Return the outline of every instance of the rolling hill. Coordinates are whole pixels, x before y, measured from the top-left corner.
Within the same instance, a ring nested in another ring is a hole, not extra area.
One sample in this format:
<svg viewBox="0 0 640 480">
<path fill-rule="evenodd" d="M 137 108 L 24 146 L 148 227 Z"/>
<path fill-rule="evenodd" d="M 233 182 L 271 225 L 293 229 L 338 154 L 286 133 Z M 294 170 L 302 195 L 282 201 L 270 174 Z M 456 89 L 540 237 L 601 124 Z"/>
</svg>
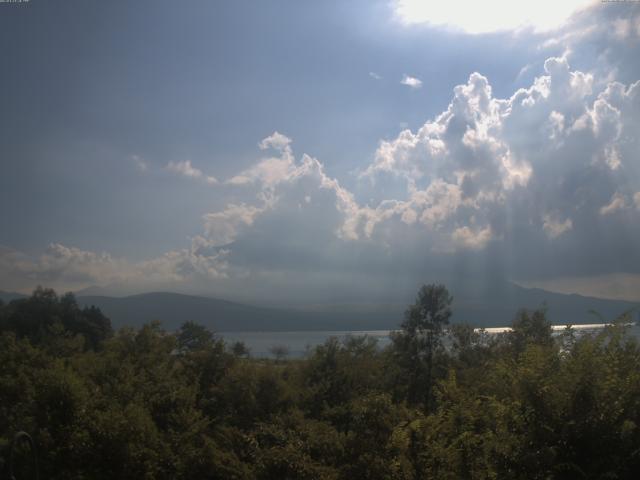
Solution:
<svg viewBox="0 0 640 480">
<path fill-rule="evenodd" d="M 373 309 L 365 312 L 341 311 L 326 312 L 268 308 L 248 305 L 218 299 L 172 293 L 155 292 L 119 298 L 100 296 L 80 296 L 77 301 L 82 305 L 96 305 L 112 320 L 114 327 L 127 325 L 136 326 L 155 320 L 160 320 L 166 329 L 175 329 L 186 321 L 193 321 L 205 325 L 215 331 L 280 331 L 303 330 L 354 330 L 387 328 L 398 323 L 389 320 L 390 311 Z"/>
<path fill-rule="evenodd" d="M 344 305 L 322 306 L 311 309 L 271 308 L 240 303 L 207 297 L 164 292 L 155 292 L 123 297 L 78 294 L 77 301 L 84 306 L 94 305 L 100 308 L 111 320 L 114 327 L 137 326 L 158 319 L 166 329 L 173 330 L 188 320 L 203 324 L 217 332 L 240 331 L 305 331 L 322 330 L 353 331 L 397 328 L 402 320 L 404 310 L 409 302 L 379 305 L 375 304 L 352 306 Z M 549 320 L 555 324 L 577 324 L 610 321 L 624 312 L 639 307 L 635 303 L 572 295 L 559 294 L 537 289 L 528 289 L 510 283 L 506 283 L 481 292 L 454 291 L 453 322 L 465 322 L 478 326 L 508 326 L 519 308 L 534 309 L 546 304 Z M 21 294 L 0 291 L 0 299 L 5 302 L 26 297 Z M 635 312 L 634 319 L 640 320 L 640 313 Z M 590 314 L 594 310 L 598 315 Z"/>
<path fill-rule="evenodd" d="M 115 327 L 126 325 L 136 326 L 154 320 L 160 320 L 166 328 L 173 329 L 190 320 L 203 324 L 216 331 L 282 331 L 311 330 L 368 330 L 397 328 L 403 317 L 406 304 L 380 305 L 363 305 L 358 308 L 344 306 L 322 307 L 312 310 L 267 308 L 205 297 L 157 292 L 119 298 L 102 296 L 79 296 L 78 301 L 84 305 L 96 305 L 111 319 Z M 508 326 L 519 308 L 534 309 L 546 304 L 550 321 L 555 324 L 576 324 L 609 321 L 621 314 L 636 307 L 634 303 L 571 295 L 558 294 L 536 289 L 527 289 L 510 283 L 492 292 L 486 292 L 482 295 L 454 294 L 453 322 L 465 322 L 478 326 Z M 590 310 L 597 312 L 601 317 L 590 314 Z"/>
<path fill-rule="evenodd" d="M 5 303 L 7 303 L 13 300 L 24 298 L 27 296 L 21 293 L 0 291 L 0 300 Z"/>
</svg>

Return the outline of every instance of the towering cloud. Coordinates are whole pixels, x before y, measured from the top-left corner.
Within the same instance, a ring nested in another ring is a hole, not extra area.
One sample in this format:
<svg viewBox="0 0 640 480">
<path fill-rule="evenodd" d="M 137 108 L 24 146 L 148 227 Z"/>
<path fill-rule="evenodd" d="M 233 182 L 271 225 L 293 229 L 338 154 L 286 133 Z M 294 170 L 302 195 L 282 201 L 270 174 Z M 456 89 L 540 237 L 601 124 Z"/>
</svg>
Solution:
<svg viewBox="0 0 640 480">
<path fill-rule="evenodd" d="M 287 265 L 287 251 L 306 262 L 343 262 L 354 247 L 377 258 L 360 266 L 365 270 L 383 258 L 390 266 L 409 251 L 421 259 L 421 266 L 445 254 L 452 258 L 467 251 L 474 255 L 493 255 L 491 245 L 507 247 L 515 259 L 508 275 L 526 276 L 588 273 L 592 269 L 601 274 L 624 257 L 626 267 L 638 272 L 640 260 L 631 240 L 640 233 L 637 211 L 630 208 L 639 186 L 637 125 L 640 110 L 637 106 L 640 81 L 627 86 L 617 82 L 604 83 L 598 90 L 593 75 L 572 69 L 566 57 L 550 57 L 545 63 L 545 74 L 537 78 L 529 88 L 518 90 L 508 98 L 494 98 L 488 78 L 473 72 L 466 84 L 455 87 L 449 108 L 414 132 L 405 129 L 394 139 L 381 142 L 374 160 L 360 175 L 360 182 L 374 194 L 381 190 L 397 192 L 373 205 L 358 202 L 354 194 L 326 174 L 321 162 L 306 155 L 296 161 L 289 139 L 277 133 L 260 144 L 275 149 L 277 155 L 263 159 L 253 167 L 232 178 L 229 183 L 254 188 L 259 199 L 248 222 L 245 209 L 238 212 L 238 222 L 249 227 L 232 244 L 230 257 L 246 265 L 249 248 L 251 258 L 276 258 Z M 403 189 L 384 189 L 384 184 L 397 185 L 400 180 Z M 226 229 L 208 228 L 210 237 Z M 607 257 L 607 261 L 593 261 L 593 256 Z"/>
<path fill-rule="evenodd" d="M 614 273 L 617 264 L 631 274 L 640 274 L 640 254 L 636 243 L 640 235 L 640 166 L 638 136 L 640 121 L 640 81 L 628 85 L 596 78 L 593 74 L 572 69 L 567 57 L 550 57 L 544 64 L 544 74 L 506 98 L 495 98 L 489 79 L 477 72 L 470 75 L 467 82 L 455 87 L 448 107 L 415 131 L 403 130 L 396 138 L 381 141 L 372 162 L 360 171 L 358 196 L 326 172 L 322 162 L 306 154 L 296 158 L 291 139 L 277 131 L 258 144 L 267 155 L 221 184 L 187 162 L 170 163 L 166 169 L 249 199 L 203 215 L 203 231 L 192 239 L 190 247 L 169 252 L 155 259 L 134 263 L 53 243 L 39 259 L 8 250 L 0 251 L 3 269 L 23 281 L 58 282 L 71 286 L 95 283 L 128 282 L 138 284 L 201 283 L 213 289 L 241 283 L 250 291 L 252 282 L 272 282 L 295 289 L 320 277 L 348 283 L 361 276 L 369 281 L 393 271 L 418 278 L 427 270 L 436 275 L 459 265 L 482 265 L 483 269 L 509 278 L 558 277 Z M 360 198 L 379 198 L 367 203 Z"/>
</svg>

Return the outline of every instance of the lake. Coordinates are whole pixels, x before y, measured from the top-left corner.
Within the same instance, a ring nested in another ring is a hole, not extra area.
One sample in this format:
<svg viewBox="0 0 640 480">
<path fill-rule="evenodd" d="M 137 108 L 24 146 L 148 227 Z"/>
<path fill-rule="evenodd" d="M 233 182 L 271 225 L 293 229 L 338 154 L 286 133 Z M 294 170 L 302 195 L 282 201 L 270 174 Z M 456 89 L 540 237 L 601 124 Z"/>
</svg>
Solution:
<svg viewBox="0 0 640 480">
<path fill-rule="evenodd" d="M 299 358 L 304 356 L 308 350 L 324 343 L 332 336 L 342 340 L 350 336 L 368 336 L 378 339 L 378 344 L 382 349 L 389 344 L 391 330 L 367 330 L 365 331 L 301 331 L 279 332 L 220 332 L 219 334 L 226 342 L 231 343 L 241 341 L 249 348 L 252 356 L 260 358 L 273 356 L 270 351 L 273 346 L 283 346 L 288 349 L 290 358 Z M 594 333 L 603 328 L 607 324 L 588 324 L 584 325 L 571 325 L 577 334 Z M 484 329 L 487 334 L 493 335 L 509 331 L 510 327 L 490 327 Z M 630 333 L 640 339 L 640 327 L 633 325 Z M 558 333 L 565 329 L 567 325 L 553 325 L 553 331 Z"/>
<path fill-rule="evenodd" d="M 302 331 L 280 332 L 220 332 L 220 336 L 227 342 L 243 341 L 250 350 L 252 357 L 271 357 L 270 349 L 275 346 L 284 346 L 288 348 L 290 357 L 302 358 L 308 350 L 324 343 L 332 336 L 342 340 L 350 336 L 370 336 L 378 339 L 378 344 L 382 348 L 390 343 L 390 330 L 371 330 L 369 331 Z"/>
</svg>

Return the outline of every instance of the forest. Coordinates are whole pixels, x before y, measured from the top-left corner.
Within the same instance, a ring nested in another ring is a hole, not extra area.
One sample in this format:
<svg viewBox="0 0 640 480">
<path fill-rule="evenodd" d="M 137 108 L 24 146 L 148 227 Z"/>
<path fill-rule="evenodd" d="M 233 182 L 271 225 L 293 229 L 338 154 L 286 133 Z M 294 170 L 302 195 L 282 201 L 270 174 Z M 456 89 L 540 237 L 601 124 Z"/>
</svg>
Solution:
<svg viewBox="0 0 640 480">
<path fill-rule="evenodd" d="M 227 344 L 218 335 L 187 319 L 178 332 L 165 331 L 159 322 L 113 331 L 109 320 L 96 308 L 80 308 L 72 294 L 59 295 L 50 289 L 39 288 L 29 297 L 0 305 L 0 472 L 7 475 L 11 466 L 16 479 L 33 478 L 36 467 L 41 479 L 491 479 L 632 479 L 640 470 L 640 346 L 628 330 L 629 317 L 623 316 L 598 333 L 579 335 L 570 328 L 554 336 L 544 310 L 520 311 L 514 317 L 511 332 L 490 336 L 467 325 L 450 324 L 452 298 L 443 285 L 423 285 L 388 347 L 382 348 L 369 336 L 329 340 L 300 359 L 253 358 L 244 344 Z M 37 463 L 28 447 L 16 444 L 10 461 L 12 440 L 20 430 L 29 433 L 36 447 Z"/>
</svg>

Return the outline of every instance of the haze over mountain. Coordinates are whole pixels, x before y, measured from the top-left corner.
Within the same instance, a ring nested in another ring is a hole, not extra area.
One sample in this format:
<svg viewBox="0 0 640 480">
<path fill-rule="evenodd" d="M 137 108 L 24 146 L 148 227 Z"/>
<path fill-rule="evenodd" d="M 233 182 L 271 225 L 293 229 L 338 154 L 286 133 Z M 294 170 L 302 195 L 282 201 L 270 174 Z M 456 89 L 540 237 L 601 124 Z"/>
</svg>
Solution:
<svg viewBox="0 0 640 480">
<path fill-rule="evenodd" d="M 160 320 L 167 329 L 175 329 L 188 319 L 205 325 L 216 331 L 283 331 L 306 330 L 366 330 L 398 328 L 407 305 L 396 304 L 384 304 L 321 306 L 311 309 L 271 308 L 243 304 L 212 298 L 158 292 L 119 298 L 98 296 L 78 296 L 79 304 L 98 306 L 113 322 L 115 326 L 137 326 L 153 320 Z M 453 312 L 453 321 L 470 323 L 477 326 L 509 326 L 519 308 L 536 309 L 546 304 L 550 321 L 556 324 L 595 323 L 612 320 L 621 314 L 639 305 L 626 302 L 552 293 L 537 289 L 527 289 L 512 285 L 501 291 L 499 297 L 454 297 Z M 589 314 L 590 309 L 597 312 L 600 317 Z"/>
<path fill-rule="evenodd" d="M 0 300 L 6 303 L 7 303 L 13 300 L 24 298 L 26 297 L 26 295 L 21 293 L 13 292 L 9 292 L 1 291 L 0 289 Z"/>
<path fill-rule="evenodd" d="M 339 331 L 389 329 L 396 329 L 403 319 L 404 310 L 414 300 L 409 297 L 389 302 L 379 302 L 308 305 L 304 306 L 251 304 L 209 297 L 167 292 L 154 292 L 119 297 L 104 295 L 99 286 L 76 293 L 79 304 L 86 306 L 96 305 L 111 319 L 114 327 L 137 326 L 156 320 L 160 321 L 165 328 L 173 330 L 188 320 L 205 325 L 215 331 L 274 331 L 335 330 Z M 579 324 L 611 321 L 623 313 L 640 308 L 640 303 L 587 297 L 575 294 L 567 295 L 505 283 L 498 287 L 494 283 L 486 290 L 470 292 L 460 288 L 452 288 L 454 297 L 452 321 L 469 323 L 476 326 L 492 327 L 509 325 L 520 308 L 532 310 L 546 305 L 549 320 L 555 324 Z M 0 299 L 6 303 L 14 299 L 25 298 L 23 294 L 0 291 Z M 633 318 L 640 318 L 640 313 L 632 312 Z"/>
</svg>

